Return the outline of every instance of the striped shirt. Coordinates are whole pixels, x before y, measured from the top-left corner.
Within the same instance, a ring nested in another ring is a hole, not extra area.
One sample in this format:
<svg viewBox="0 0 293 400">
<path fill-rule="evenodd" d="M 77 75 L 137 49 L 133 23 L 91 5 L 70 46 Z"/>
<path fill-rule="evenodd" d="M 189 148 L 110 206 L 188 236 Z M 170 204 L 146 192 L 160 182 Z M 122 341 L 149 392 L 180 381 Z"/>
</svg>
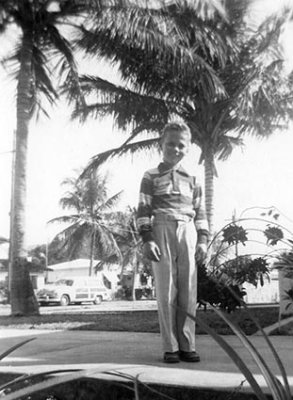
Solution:
<svg viewBox="0 0 293 400">
<path fill-rule="evenodd" d="M 173 220 L 189 220 L 194 219 L 196 228 L 199 233 L 208 236 L 208 225 L 205 210 L 202 203 L 202 190 L 195 177 L 187 173 L 181 165 L 171 169 L 161 162 L 158 167 L 145 172 L 141 183 L 137 219 L 138 230 L 144 242 L 153 240 L 152 233 L 152 219 L 157 216 L 164 215 Z"/>
</svg>

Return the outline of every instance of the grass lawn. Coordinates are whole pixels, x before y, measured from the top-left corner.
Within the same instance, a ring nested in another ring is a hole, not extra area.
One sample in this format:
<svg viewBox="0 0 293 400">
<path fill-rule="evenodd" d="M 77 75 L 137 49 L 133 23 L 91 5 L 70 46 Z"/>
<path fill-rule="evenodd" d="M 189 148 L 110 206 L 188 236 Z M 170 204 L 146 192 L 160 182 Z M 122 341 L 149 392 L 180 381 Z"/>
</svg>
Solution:
<svg viewBox="0 0 293 400">
<path fill-rule="evenodd" d="M 38 316 L 22 317 L 0 316 L 0 329 L 10 328 L 19 329 L 49 329 L 72 330 L 118 331 L 149 332 L 159 333 L 159 327 L 157 311 L 151 310 L 147 311 L 102 312 L 96 313 L 67 313 L 43 314 Z M 243 330 L 248 335 L 255 333 L 258 329 L 250 317 L 251 314 L 257 319 L 262 327 L 266 327 L 271 325 L 278 321 L 278 316 L 279 308 L 275 306 L 270 307 L 254 307 L 249 309 L 249 313 L 242 308 L 228 315 L 230 319 L 238 324 Z M 230 329 L 214 311 L 210 310 L 205 311 L 200 309 L 197 315 L 206 322 L 220 334 L 232 334 Z M 199 334 L 207 333 L 198 327 L 196 332 Z"/>
</svg>

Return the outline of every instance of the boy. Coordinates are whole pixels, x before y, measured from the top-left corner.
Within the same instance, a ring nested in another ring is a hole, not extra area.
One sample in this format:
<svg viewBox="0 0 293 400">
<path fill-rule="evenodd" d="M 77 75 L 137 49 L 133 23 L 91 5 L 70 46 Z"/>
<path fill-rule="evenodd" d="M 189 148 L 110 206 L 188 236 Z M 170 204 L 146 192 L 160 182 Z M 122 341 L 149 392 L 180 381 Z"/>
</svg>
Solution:
<svg viewBox="0 0 293 400">
<path fill-rule="evenodd" d="M 196 179 L 185 171 L 180 163 L 188 152 L 191 144 L 191 134 L 187 125 L 175 122 L 167 124 L 163 130 L 161 145 L 163 156 L 163 160 L 158 167 L 145 172 L 141 183 L 137 222 L 138 228 L 144 243 L 144 251 L 147 257 L 151 260 L 154 274 L 158 307 L 158 312 L 164 355 L 164 362 L 171 363 L 182 361 L 197 362 L 201 359 L 195 349 L 195 323 L 183 312 L 185 311 L 195 316 L 197 300 L 197 274 L 196 261 L 203 261 L 206 256 L 208 231 L 208 225 L 202 203 L 202 196 L 201 187 L 196 183 Z"/>
</svg>

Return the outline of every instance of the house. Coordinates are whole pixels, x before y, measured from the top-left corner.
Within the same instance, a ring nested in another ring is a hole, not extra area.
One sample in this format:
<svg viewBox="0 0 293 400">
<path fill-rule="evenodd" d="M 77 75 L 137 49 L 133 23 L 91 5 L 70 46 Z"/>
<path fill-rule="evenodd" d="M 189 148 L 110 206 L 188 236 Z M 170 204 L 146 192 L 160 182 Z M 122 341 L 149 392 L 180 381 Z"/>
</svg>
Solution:
<svg viewBox="0 0 293 400">
<path fill-rule="evenodd" d="M 259 283 L 256 288 L 254 285 L 246 283 L 243 286 L 246 291 L 247 295 L 244 297 L 244 301 L 249 304 L 275 303 L 279 303 L 279 278 L 278 271 L 274 270 L 270 273 L 270 280 L 265 279 L 263 287 Z"/>
<path fill-rule="evenodd" d="M 75 259 L 77 260 L 66 261 L 58 264 L 48 265 L 48 269 L 46 279 L 47 283 L 53 282 L 64 277 L 88 276 L 89 272 L 90 260 L 88 259 Z M 98 260 L 94 260 L 94 266 L 100 261 Z"/>
<path fill-rule="evenodd" d="M 9 248 L 9 243 L 2 242 L 0 246 L 0 282 L 7 282 L 8 280 L 8 268 Z"/>
<path fill-rule="evenodd" d="M 88 276 L 89 272 L 90 260 L 88 259 L 78 259 L 47 266 L 48 267 L 46 279 L 46 283 L 49 283 L 65 277 Z M 107 288 L 111 289 L 113 294 L 117 291 L 118 284 L 119 280 L 119 276 L 118 276 L 121 271 L 121 265 L 113 265 L 108 268 L 102 271 L 94 272 L 94 276 L 101 278 Z M 94 260 L 94 268 L 99 262 L 99 260 Z"/>
<path fill-rule="evenodd" d="M 29 273 L 34 290 L 35 289 L 44 286 L 45 280 L 45 276 L 46 270 L 38 265 L 31 263 L 28 259 L 28 265 Z M 8 263 L 8 259 L 2 260 L 0 258 L 0 283 L 5 285 L 8 286 L 8 273 L 9 275 L 8 268 L 9 270 Z"/>
</svg>

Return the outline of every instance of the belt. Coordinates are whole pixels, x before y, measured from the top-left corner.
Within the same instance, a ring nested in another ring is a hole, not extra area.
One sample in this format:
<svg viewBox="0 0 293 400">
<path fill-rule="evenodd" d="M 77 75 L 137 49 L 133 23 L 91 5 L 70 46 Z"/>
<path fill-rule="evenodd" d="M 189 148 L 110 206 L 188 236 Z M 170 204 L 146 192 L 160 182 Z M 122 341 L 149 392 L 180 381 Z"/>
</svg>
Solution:
<svg viewBox="0 0 293 400">
<path fill-rule="evenodd" d="M 177 214 L 171 215 L 173 214 L 158 214 L 154 215 L 154 221 L 157 222 L 163 221 L 161 222 L 168 221 L 182 221 L 187 223 L 188 222 L 192 221 L 194 218 L 190 216 L 183 215 Z"/>
</svg>

